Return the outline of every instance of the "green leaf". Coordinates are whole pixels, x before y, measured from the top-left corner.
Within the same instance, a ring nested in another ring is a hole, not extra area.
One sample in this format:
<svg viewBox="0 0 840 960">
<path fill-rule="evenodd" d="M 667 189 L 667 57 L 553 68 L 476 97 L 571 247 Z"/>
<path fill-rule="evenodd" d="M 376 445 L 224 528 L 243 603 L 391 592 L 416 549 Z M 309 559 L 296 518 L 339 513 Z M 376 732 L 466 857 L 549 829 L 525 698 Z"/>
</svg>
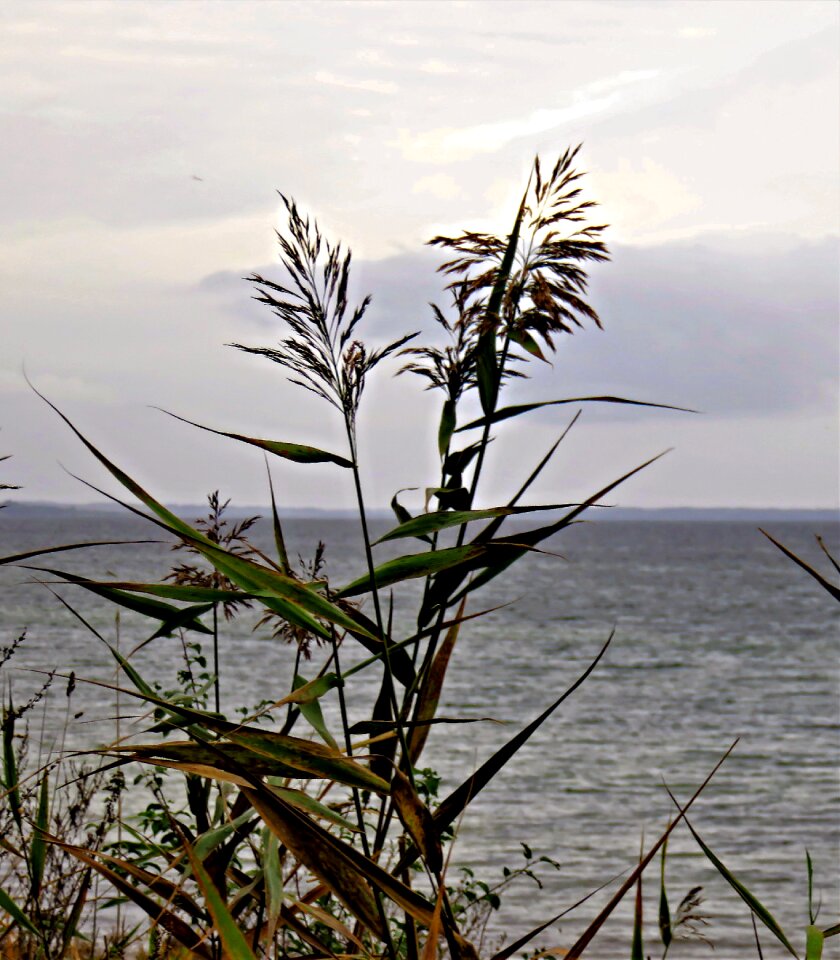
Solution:
<svg viewBox="0 0 840 960">
<path fill-rule="evenodd" d="M 115 588 L 110 584 L 93 581 L 83 577 L 50 568 L 36 567 L 27 567 L 59 577 L 71 584 L 79 586 L 117 605 L 161 622 L 154 636 L 169 636 L 178 628 L 188 629 L 205 634 L 212 634 L 211 630 L 200 622 L 197 618 L 212 609 L 212 603 L 204 603 L 184 608 L 177 607 L 161 601 L 144 599 L 133 596 L 131 592 Z M 147 587 L 144 592 L 152 593 L 158 585 L 137 584 L 135 589 Z M 164 595 L 171 594 L 174 588 L 163 585 L 159 585 Z"/>
<path fill-rule="evenodd" d="M 436 532 L 442 529 L 484 519 L 491 519 L 535 512 L 571 508 L 579 505 L 570 503 L 518 507 L 511 506 L 472 510 L 439 511 L 423 514 L 408 520 L 379 538 L 374 545 L 387 541 L 407 537 L 416 537 Z"/>
<path fill-rule="evenodd" d="M 278 563 L 282 572 L 288 574 L 290 570 L 287 552 L 278 510 L 277 508 L 271 473 L 266 460 L 271 503 L 273 528 L 275 543 L 278 559 Z"/>
<path fill-rule="evenodd" d="M 353 466 L 352 461 L 332 453 L 310 446 L 286 442 L 254 438 L 238 434 L 214 429 L 197 423 L 164 410 L 161 411 L 174 418 L 202 430 L 252 445 L 256 446 L 279 457 L 299 463 L 316 463 L 331 462 L 348 469 Z"/>
<path fill-rule="evenodd" d="M 445 457 L 448 450 L 451 439 L 456 426 L 456 407 L 454 401 L 450 399 L 446 399 L 443 406 L 438 434 L 438 448 L 441 457 Z"/>
<path fill-rule="evenodd" d="M 564 956 L 566 960 L 578 960 L 611 914 L 635 883 L 637 878 L 644 870 L 684 816 L 704 790 L 738 743 L 737 738 L 723 755 L 691 797 L 684 807 L 678 807 L 680 812 L 650 849 L 645 856 L 627 877 L 620 887 Z"/>
<path fill-rule="evenodd" d="M 821 960 L 825 935 L 823 931 L 813 925 L 808 925 L 806 929 L 806 955 L 805 960 Z"/>
<path fill-rule="evenodd" d="M 212 881 L 189 843 L 184 844 L 194 876 L 200 888 L 227 957 L 231 960 L 256 960 L 255 956 L 238 926 L 226 906 L 216 886 Z"/>
<path fill-rule="evenodd" d="M 14 750 L 14 732 L 16 716 L 10 693 L 8 707 L 3 714 L 3 770 L 4 786 L 13 818 L 19 829 L 22 824 L 20 790 L 18 781 L 17 762 Z"/>
<path fill-rule="evenodd" d="M 309 696 L 299 702 L 299 708 L 301 713 L 307 721 L 325 742 L 329 746 L 338 751 L 338 744 L 330 733 L 326 726 L 317 696 Z M 308 686 L 305 678 L 299 675 L 295 675 L 293 684 L 295 691 Z M 335 684 L 325 685 L 324 694 Z"/>
<path fill-rule="evenodd" d="M 439 875 L 443 865 L 441 843 L 432 815 L 426 806 L 420 799 L 410 781 L 399 769 L 395 767 L 391 783 L 391 794 L 399 817 L 407 832 L 420 852 L 425 863 L 435 876 Z"/>
<path fill-rule="evenodd" d="M 279 844 L 276 835 L 266 827 L 263 834 L 263 854 L 262 858 L 263 874 L 267 896 L 267 914 L 268 928 L 266 938 L 267 942 L 272 942 L 283 904 L 283 880 L 279 855 Z"/>
<path fill-rule="evenodd" d="M 49 777 L 47 772 L 45 771 L 41 780 L 39 791 L 39 797 L 35 823 L 35 830 L 31 841 L 30 854 L 31 898 L 37 902 L 40 897 L 46 859 L 46 835 L 49 825 Z"/>
<path fill-rule="evenodd" d="M 39 935 L 39 931 L 37 929 L 26 916 L 20 908 L 4 890 L 0 887 L 0 910 L 4 911 L 11 919 L 13 924 L 15 923 L 32 934 Z"/>
<path fill-rule="evenodd" d="M 697 411 L 672 405 L 633 400 L 614 396 L 602 395 L 604 396 L 591 396 L 577 397 L 508 406 L 497 410 L 493 413 L 472 421 L 458 428 L 455 432 L 460 432 L 485 427 L 544 407 L 582 403 L 597 402 L 671 410 L 681 412 L 696 413 Z"/>
<path fill-rule="evenodd" d="M 475 544 L 403 556 L 382 564 L 374 570 L 375 585 L 380 588 L 412 578 L 422 577 L 476 560 L 486 554 L 488 550 L 487 546 Z M 338 591 L 337 596 L 346 597 L 368 592 L 371 588 L 371 579 L 369 575 L 363 575 Z"/>
<path fill-rule="evenodd" d="M 487 414 L 491 414 L 495 409 L 498 396 L 500 376 L 497 357 L 496 332 L 500 323 L 500 314 L 506 289 L 514 263 L 520 232 L 526 209 L 526 200 L 530 184 L 529 178 L 499 269 L 487 306 L 482 332 L 479 336 L 476 347 L 476 375 L 482 409 Z"/>
<path fill-rule="evenodd" d="M 531 334 L 526 330 L 513 330 L 510 335 L 511 340 L 530 354 L 543 361 L 548 362 L 542 350 L 537 342 Z"/>
<path fill-rule="evenodd" d="M 781 551 L 803 569 L 831 595 L 836 600 L 840 600 L 840 588 L 836 586 L 829 581 L 820 573 L 761 528 L 759 528 L 760 532 L 769 540 Z"/>
<path fill-rule="evenodd" d="M 359 833 L 360 829 L 358 825 L 342 816 L 335 810 L 303 791 L 284 786 L 282 781 L 274 782 L 275 778 L 268 777 L 269 787 L 278 797 L 300 810 L 335 824 L 352 833 Z"/>
<path fill-rule="evenodd" d="M 456 820 L 467 806 L 495 776 L 548 718 L 586 679 L 590 675 L 606 652 L 613 638 L 612 632 L 609 637 L 593 660 L 575 682 L 543 712 L 499 749 L 441 803 L 433 815 L 436 828 L 439 835 Z M 416 859 L 418 853 L 415 847 L 402 855 L 393 873 L 398 874 Z"/>
<path fill-rule="evenodd" d="M 636 881 L 636 889 L 634 909 L 634 919 L 631 952 L 631 960 L 645 960 L 643 941 L 643 909 L 642 886 L 642 873 L 640 872 Z M 640 864 L 643 859 L 644 850 L 643 845 L 640 854 Z"/>
<path fill-rule="evenodd" d="M 758 919 L 768 928 L 791 955 L 797 957 L 796 953 L 787 938 L 783 930 L 770 912 L 726 867 L 702 839 L 686 817 L 685 822 L 701 849 L 722 876 L 730 885 Z"/>
<path fill-rule="evenodd" d="M 662 847 L 661 857 L 660 888 L 659 908 L 658 921 L 661 938 L 666 951 L 669 947 L 673 938 L 670 912 L 666 889 L 665 876 L 665 870 L 667 851 L 667 839 Z"/>
<path fill-rule="evenodd" d="M 309 818 L 274 796 L 246 788 L 243 792 L 270 828 L 295 856 L 308 866 L 351 910 L 372 931 L 381 937 L 381 923 L 370 889 L 365 881 L 372 883 L 406 912 L 427 926 L 431 922 L 432 908 L 428 901 L 353 847 L 333 836 Z"/>
</svg>

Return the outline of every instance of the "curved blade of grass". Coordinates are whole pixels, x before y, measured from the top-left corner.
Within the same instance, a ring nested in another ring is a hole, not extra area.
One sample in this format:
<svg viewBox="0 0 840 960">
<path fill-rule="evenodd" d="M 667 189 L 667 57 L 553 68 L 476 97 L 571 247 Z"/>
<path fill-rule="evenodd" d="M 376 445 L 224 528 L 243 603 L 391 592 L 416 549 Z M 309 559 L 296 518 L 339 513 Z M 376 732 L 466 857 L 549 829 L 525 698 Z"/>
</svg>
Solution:
<svg viewBox="0 0 840 960">
<path fill-rule="evenodd" d="M 642 873 L 640 872 L 636 881 L 636 890 L 634 908 L 634 919 L 631 952 L 631 960 L 645 960 L 643 941 L 643 908 L 642 885 Z M 640 851 L 640 863 L 643 858 L 644 850 L 642 837 L 642 845 Z"/>
<path fill-rule="evenodd" d="M 271 473 L 266 457 L 266 465 L 270 495 L 272 514 L 273 531 L 278 559 L 278 564 L 282 572 L 288 574 L 289 572 L 289 565 L 287 552 L 278 510 L 276 503 Z"/>
<path fill-rule="evenodd" d="M 197 618 L 212 609 L 212 603 L 204 603 L 184 608 L 177 607 L 157 600 L 140 598 L 127 591 L 113 588 L 110 584 L 90 580 L 80 576 L 49 568 L 27 566 L 26 568 L 48 573 L 80 587 L 115 604 L 147 617 L 160 621 L 161 625 L 155 635 L 168 635 L 178 628 L 188 629 L 209 635 L 213 631 L 200 622 Z"/>
<path fill-rule="evenodd" d="M 34 831 L 30 848 L 30 855 L 31 897 L 36 902 L 40 899 L 46 859 L 46 836 L 49 825 L 49 809 L 50 801 L 48 773 L 45 771 L 39 787 L 39 796 Z"/>
<path fill-rule="evenodd" d="M 52 841 L 76 858 L 94 869 L 104 877 L 120 892 L 126 896 L 150 917 L 154 924 L 161 927 L 182 945 L 206 960 L 213 960 L 213 956 L 203 936 L 199 935 L 192 926 L 184 921 L 176 914 L 158 903 L 128 882 L 122 875 L 96 860 L 87 850 L 54 840 Z"/>
<path fill-rule="evenodd" d="M 754 915 L 760 920 L 793 957 L 798 956 L 788 940 L 782 928 L 767 908 L 747 889 L 745 885 L 734 876 L 702 839 L 689 820 L 684 816 L 685 823 L 703 852 L 722 876 L 749 908 Z M 683 809 L 669 791 L 670 796 L 677 807 L 684 813 Z"/>
<path fill-rule="evenodd" d="M 619 878 L 622 874 L 617 874 L 559 913 L 530 931 L 494 955 L 490 960 L 507 960 L 515 954 L 520 952 L 526 944 L 560 919 L 570 913 Z"/>
<path fill-rule="evenodd" d="M 614 636 L 614 629 L 594 659 L 576 681 L 534 720 L 520 731 L 496 752 L 442 802 L 433 815 L 436 828 L 439 834 L 456 820 L 467 806 L 478 794 L 498 773 L 532 735 L 548 718 L 590 675 L 606 652 Z M 417 848 L 411 848 L 403 854 L 393 872 L 397 875 L 416 860 L 418 853 Z"/>
<path fill-rule="evenodd" d="M 101 464 L 127 489 L 153 512 L 165 527 L 198 549 L 218 569 L 246 591 L 261 587 L 282 603 L 291 600 L 292 607 L 277 611 L 294 623 L 327 638 L 328 634 L 311 616 L 319 616 L 347 629 L 358 629 L 340 610 L 313 591 L 284 575 L 223 550 L 199 531 L 183 521 L 156 500 L 137 483 L 96 448 L 75 426 L 64 413 L 27 381 L 33 390 L 70 428 Z M 294 605 L 298 605 L 304 609 L 297 611 Z"/>
<path fill-rule="evenodd" d="M 185 841 L 184 846 L 194 875 L 213 921 L 214 928 L 218 933 L 226 955 L 231 960 L 257 960 L 238 925 L 227 908 L 216 886 L 207 873 L 203 865 L 190 844 Z"/>
<path fill-rule="evenodd" d="M 665 872 L 667 852 L 667 838 L 662 847 L 661 858 L 659 907 L 658 916 L 658 924 L 663 945 L 667 951 L 673 939 L 670 910 L 667 895 L 665 877 Z"/>
<path fill-rule="evenodd" d="M 840 600 L 840 587 L 836 586 L 829 581 L 820 573 L 764 530 L 759 528 L 760 532 L 780 550 L 794 562 L 804 570 L 826 590 L 835 600 Z"/>
<path fill-rule="evenodd" d="M 378 566 L 374 571 L 375 587 L 380 588 L 412 578 L 422 577 L 476 560 L 487 553 L 487 546 L 471 544 L 459 547 L 453 547 L 400 557 Z M 353 581 L 338 591 L 337 596 L 344 597 L 356 595 L 367 592 L 371 589 L 371 579 L 368 574 Z"/>
<path fill-rule="evenodd" d="M 92 547 L 111 545 L 118 546 L 161 543 L 161 540 L 141 540 L 95 541 L 80 543 L 67 544 L 32 550 L 17 554 L 0 557 L 0 565 L 16 563 L 39 556 Z"/>
<path fill-rule="evenodd" d="M 283 800 L 302 811 L 333 823 L 352 833 L 360 833 L 359 825 L 343 817 L 335 810 L 305 792 L 270 782 L 270 789 Z"/>
<path fill-rule="evenodd" d="M 352 847 L 330 834 L 317 824 L 275 797 L 268 797 L 251 789 L 245 789 L 246 796 L 281 841 L 325 883 L 359 916 L 345 895 L 353 896 L 367 890 L 360 907 L 369 917 L 359 917 L 372 930 L 381 933 L 379 915 L 367 884 L 360 888 L 361 878 L 365 878 L 404 910 L 426 926 L 430 924 L 433 907 L 427 900 L 403 884 L 377 864 Z M 347 888 L 342 891 L 341 884 L 346 884 Z"/>
<path fill-rule="evenodd" d="M 462 600 L 456 615 L 457 622 L 448 629 L 429 669 L 429 673 L 418 694 L 415 718 L 421 725 L 411 729 L 408 744 L 411 763 L 416 766 L 429 734 L 429 723 L 435 716 L 447 669 L 460 630 L 460 620 L 464 612 L 466 601 Z"/>
<path fill-rule="evenodd" d="M 580 505 L 575 503 L 559 503 L 555 504 L 527 506 L 510 506 L 473 510 L 451 511 L 436 511 L 415 517 L 388 532 L 377 540 L 374 545 L 387 541 L 407 537 L 417 537 L 434 533 L 452 526 L 459 526 L 473 521 L 498 518 L 527 513 L 571 508 Z"/>
<path fill-rule="evenodd" d="M 256 446 L 279 457 L 299 463 L 318 463 L 331 462 L 348 469 L 353 466 L 352 461 L 340 456 L 311 446 L 280 441 L 261 439 L 219 430 L 205 426 L 160 408 L 155 408 L 177 420 L 208 432 Z"/>
<path fill-rule="evenodd" d="M 637 878 L 644 870 L 684 816 L 712 779 L 739 742 L 737 738 L 723 755 L 677 816 L 669 825 L 645 856 L 630 874 L 615 894 L 564 956 L 568 960 L 578 960 L 604 923 L 635 883 Z"/>
<path fill-rule="evenodd" d="M 338 744 L 329 731 L 324 720 L 323 714 L 317 697 L 308 696 L 298 702 L 300 712 L 327 745 L 338 751 Z M 295 675 L 293 685 L 296 690 L 309 686 L 305 678 L 299 675 Z"/>
<path fill-rule="evenodd" d="M 589 396 L 568 398 L 524 404 L 513 405 L 499 409 L 491 414 L 477 419 L 458 428 L 455 432 L 460 432 L 485 427 L 513 417 L 521 415 L 543 407 L 595 402 L 645 407 L 691 413 L 695 413 L 699 411 L 672 405 L 628 399 L 615 396 L 604 395 L 602 396 Z"/>
<path fill-rule="evenodd" d="M 439 875 L 443 866 L 443 859 L 440 839 L 430 811 L 420 799 L 410 780 L 397 767 L 393 773 L 391 784 L 391 794 L 400 820 L 422 856 L 425 863 L 435 876 Z"/>
<path fill-rule="evenodd" d="M 16 924 L 35 936 L 39 936 L 39 932 L 11 897 L 0 887 L 0 909 L 10 917 L 13 925 Z"/>
</svg>

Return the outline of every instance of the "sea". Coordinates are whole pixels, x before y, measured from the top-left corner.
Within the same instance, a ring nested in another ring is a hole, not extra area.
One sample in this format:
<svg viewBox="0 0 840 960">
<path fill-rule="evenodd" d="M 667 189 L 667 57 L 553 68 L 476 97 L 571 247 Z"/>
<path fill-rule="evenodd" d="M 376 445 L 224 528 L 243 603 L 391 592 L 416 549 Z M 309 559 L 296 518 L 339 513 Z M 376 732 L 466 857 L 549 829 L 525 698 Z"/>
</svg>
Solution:
<svg viewBox="0 0 840 960">
<path fill-rule="evenodd" d="M 567 948 L 605 904 L 625 875 L 676 813 L 666 788 L 684 802 L 737 739 L 735 748 L 692 809 L 691 824 L 711 850 L 775 917 L 801 956 L 808 917 L 806 850 L 814 864 L 814 900 L 821 927 L 840 922 L 840 605 L 769 542 L 753 522 L 613 520 L 574 524 L 472 597 L 471 611 L 493 610 L 461 628 L 443 691 L 438 714 L 477 722 L 434 726 L 421 764 L 439 774 L 442 798 L 575 681 L 613 632 L 612 644 L 592 674 L 523 746 L 499 776 L 471 802 L 459 825 L 447 871 L 452 884 L 467 870 L 492 888 L 526 863 L 525 851 L 551 859 L 503 889 L 483 933 L 482 955 L 551 919 L 603 884 L 607 886 L 545 929 L 527 948 Z M 53 573 L 0 566 L 0 647 L 27 633 L 0 676 L 18 703 L 39 689 L 44 671 L 75 672 L 76 686 L 68 702 L 65 680 L 56 676 L 47 695 L 30 714 L 30 731 L 43 757 L 60 750 L 85 750 L 114 740 L 117 709 L 123 736 L 143 727 L 136 704 L 86 680 L 114 681 L 113 663 L 104 644 L 57 600 L 52 590 L 64 597 L 103 637 L 126 653 L 150 636 L 149 622 L 125 610 L 117 620 L 108 603 L 75 586 L 59 586 Z M 29 562 L 97 579 L 157 581 L 182 559 L 154 526 L 121 514 L 59 512 L 41 516 L 0 512 L 0 556 L 62 542 L 148 540 L 155 542 L 103 546 L 35 559 Z M 667 954 L 671 960 L 758 957 L 749 909 L 680 825 L 669 842 L 665 881 L 673 915 L 685 893 L 701 886 L 700 930 L 713 947 L 697 939 L 675 941 Z M 253 610 L 221 624 L 220 667 L 222 709 L 228 711 L 284 696 L 290 685 L 294 650 L 256 625 Z M 329 582 L 338 586 L 365 572 L 359 524 L 346 518 L 292 518 L 284 523 L 289 554 L 308 560 L 323 541 Z M 820 533 L 830 549 L 840 552 L 840 524 L 773 521 L 768 532 L 830 576 L 833 571 L 813 537 Z M 632 891 L 601 929 L 585 956 L 609 960 L 630 955 L 634 895 Z M 181 664 L 181 640 L 159 637 L 132 656 L 143 677 L 172 687 Z M 661 957 L 658 923 L 660 859 L 643 874 L 645 956 Z M 356 674 L 348 689 L 352 721 L 364 719 L 379 684 L 378 668 Z M 418 582 L 394 591 L 394 633 L 410 634 Z M 757 929 L 764 958 L 788 955 L 760 922 Z M 251 530 L 251 540 L 266 553 L 273 550 L 271 527 L 264 519 Z M 416 540 L 376 547 L 382 560 L 421 548 Z M 345 669 L 366 653 L 347 640 L 341 651 Z M 827 940 L 823 957 L 840 959 L 840 936 Z M 314 677 L 322 654 L 316 650 L 301 672 Z M 325 702 L 327 725 L 337 725 L 335 703 Z M 381 518 L 371 525 L 375 537 L 393 525 Z"/>
</svg>

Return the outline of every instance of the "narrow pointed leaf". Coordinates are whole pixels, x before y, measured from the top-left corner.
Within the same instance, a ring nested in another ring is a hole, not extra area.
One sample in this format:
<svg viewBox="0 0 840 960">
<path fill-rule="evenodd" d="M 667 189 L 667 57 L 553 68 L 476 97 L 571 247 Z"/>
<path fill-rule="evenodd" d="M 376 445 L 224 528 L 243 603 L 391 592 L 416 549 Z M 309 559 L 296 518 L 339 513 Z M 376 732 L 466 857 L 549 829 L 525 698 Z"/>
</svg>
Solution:
<svg viewBox="0 0 840 960">
<path fill-rule="evenodd" d="M 184 843 L 193 873 L 203 895 L 205 902 L 213 920 L 213 925 L 219 936 L 226 955 L 231 960 L 257 960 L 239 927 L 227 908 L 216 886 L 213 882 L 190 844 Z"/>
<path fill-rule="evenodd" d="M 487 547 L 475 544 L 458 547 L 454 547 L 403 556 L 382 564 L 374 570 L 375 585 L 380 588 L 412 578 L 422 577 L 476 560 L 487 553 Z M 371 579 L 369 575 L 365 575 L 345 586 L 336 594 L 340 597 L 352 596 L 367 592 L 371 589 Z"/>
<path fill-rule="evenodd" d="M 442 411 L 438 434 L 438 447 L 441 458 L 445 456 L 450 444 L 451 438 L 456 426 L 456 409 L 455 404 L 451 399 L 447 399 L 444 403 Z"/>
<path fill-rule="evenodd" d="M 280 840 L 345 902 L 347 906 L 377 934 L 382 933 L 380 919 L 368 886 L 359 879 L 365 877 L 400 907 L 426 926 L 430 924 L 433 907 L 427 900 L 403 884 L 377 864 L 352 847 L 330 834 L 311 820 L 278 799 L 246 788 L 245 794 L 269 826 L 277 832 Z M 348 897 L 354 900 L 355 905 L 349 902 Z M 357 910 L 367 915 L 361 917 Z"/>
<path fill-rule="evenodd" d="M 777 547 L 781 551 L 803 569 L 827 591 L 835 600 L 840 600 L 840 587 L 836 586 L 829 581 L 820 573 L 764 530 L 759 528 L 761 533 Z"/>
<path fill-rule="evenodd" d="M 502 408 L 490 414 L 472 421 L 458 428 L 455 432 L 461 432 L 473 429 L 482 428 L 544 407 L 594 402 L 645 407 L 691 413 L 696 413 L 697 411 L 677 406 L 629 399 L 613 396 L 603 395 L 566 398 L 556 400 L 514 405 Z"/>
<path fill-rule="evenodd" d="M 49 776 L 45 770 L 40 784 L 38 804 L 35 823 L 35 829 L 32 839 L 30 849 L 31 895 L 33 900 L 37 902 L 40 897 L 46 859 L 46 836 L 49 825 Z"/>
<path fill-rule="evenodd" d="M 153 599 L 144 599 L 124 590 L 116 589 L 108 584 L 90 580 L 80 576 L 49 568 L 36 567 L 32 568 L 59 577 L 113 603 L 152 619 L 158 620 L 162 624 L 157 633 L 164 635 L 171 634 L 176 628 L 183 628 L 206 634 L 213 633 L 210 629 L 200 622 L 197 618 L 212 609 L 212 603 L 205 603 L 183 608 Z"/>
<path fill-rule="evenodd" d="M 126 880 L 123 876 L 97 860 L 87 850 L 53 840 L 60 846 L 79 860 L 93 868 L 110 882 L 118 891 L 126 896 L 150 917 L 158 925 L 170 934 L 181 944 L 205 960 L 213 960 L 212 954 L 204 938 L 195 929 L 166 907 L 161 905 Z"/>
<path fill-rule="evenodd" d="M 85 548 L 103 546 L 118 546 L 159 543 L 162 541 L 152 540 L 122 540 L 118 541 L 95 541 L 60 545 L 28 551 L 21 553 L 0 557 L 0 565 L 19 563 L 25 560 L 40 556 Z"/>
<path fill-rule="evenodd" d="M 254 438 L 235 433 L 218 430 L 205 426 L 163 410 L 167 414 L 175 419 L 193 426 L 199 429 L 255 446 L 280 457 L 299 463 L 318 463 L 331 462 L 346 468 L 352 468 L 352 461 L 332 453 L 311 446 L 286 442 Z"/>
<path fill-rule="evenodd" d="M 629 875 L 618 890 L 564 956 L 568 960 L 578 960 L 602 926 L 635 883 L 637 878 L 645 869 L 696 800 L 704 790 L 738 743 L 737 738 L 726 751 L 688 801 L 641 861 Z"/>
<path fill-rule="evenodd" d="M 8 915 L 11 919 L 13 924 L 16 924 L 30 933 L 37 936 L 39 932 L 26 916 L 19 906 L 15 902 L 1 887 L 0 890 L 0 909 Z"/>
<path fill-rule="evenodd" d="M 658 923 L 663 946 L 668 949 L 673 939 L 670 910 L 667 895 L 665 877 L 665 872 L 667 852 L 667 841 L 662 845 L 661 860 L 659 909 L 658 916 Z"/>
<path fill-rule="evenodd" d="M 429 669 L 429 674 L 418 695 L 415 719 L 421 723 L 431 721 L 436 713 L 449 661 L 457 639 L 466 601 L 460 603 L 456 618 L 459 622 L 452 625 L 447 631 Z M 416 766 L 428 736 L 429 726 L 420 726 L 411 730 L 408 744 L 411 763 Z"/>
<path fill-rule="evenodd" d="M 685 817 L 685 822 L 701 849 L 722 876 L 749 908 L 754 915 L 765 925 L 792 956 L 797 957 L 796 953 L 787 938 L 783 930 L 768 909 L 747 889 L 745 885 L 734 876 L 702 839 L 689 820 Z"/>
<path fill-rule="evenodd" d="M 586 679 L 590 675 L 606 652 L 613 638 L 613 631 L 596 656 L 581 675 L 570 687 L 533 721 L 525 727 L 497 751 L 443 801 L 433 815 L 436 828 L 439 834 L 456 820 L 467 806 L 496 775 L 545 721 Z M 416 848 L 408 849 L 400 858 L 394 873 L 398 874 L 416 859 L 418 852 Z"/>
<path fill-rule="evenodd" d="M 509 506 L 474 510 L 452 511 L 436 511 L 415 517 L 386 533 L 375 542 L 376 544 L 391 540 L 407 537 L 415 537 L 436 532 L 449 527 L 462 525 L 470 522 L 487 519 L 502 518 L 509 516 L 528 513 L 571 508 L 580 504 L 558 503 L 554 504 L 529 506 Z"/>
<path fill-rule="evenodd" d="M 399 769 L 395 769 L 391 780 L 391 794 L 399 817 L 407 832 L 420 852 L 425 863 L 435 876 L 439 875 L 443 865 L 441 843 L 431 813 L 420 799 L 410 781 Z"/>
<path fill-rule="evenodd" d="M 276 503 L 271 473 L 266 459 L 266 466 L 267 470 L 271 503 L 273 528 L 275 543 L 278 559 L 278 563 L 283 573 L 289 574 L 289 565 L 287 552 L 280 519 Z"/>
<path fill-rule="evenodd" d="M 327 728 L 317 697 L 307 696 L 299 701 L 299 708 L 302 715 L 324 741 L 328 745 L 338 752 L 339 746 Z M 308 686 L 307 682 L 303 676 L 296 675 L 294 679 L 294 686 L 296 690 Z"/>
</svg>

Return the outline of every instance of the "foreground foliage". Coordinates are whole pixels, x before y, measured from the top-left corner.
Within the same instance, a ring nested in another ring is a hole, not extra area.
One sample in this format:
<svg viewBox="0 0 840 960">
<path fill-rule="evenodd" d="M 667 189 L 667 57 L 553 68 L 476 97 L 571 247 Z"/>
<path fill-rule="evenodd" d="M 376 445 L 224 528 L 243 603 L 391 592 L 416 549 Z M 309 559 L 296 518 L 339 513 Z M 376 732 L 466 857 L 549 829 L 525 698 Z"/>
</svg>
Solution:
<svg viewBox="0 0 840 960">
<path fill-rule="evenodd" d="M 32 560 L 85 545 L 57 545 L 6 559 L 150 619 L 151 633 L 135 638 L 135 649 L 162 636 L 181 636 L 186 660 L 178 689 L 166 692 L 145 679 L 121 650 L 97 633 L 122 671 L 118 691 L 152 710 L 148 730 L 102 749 L 102 772 L 140 764 L 152 800 L 140 820 L 115 836 L 113 803 L 93 834 L 54 810 L 54 763 L 26 781 L 15 730 L 24 712 L 9 702 L 4 711 L 5 854 L 14 866 L 0 877 L 5 941 L 21 956 L 64 958 L 86 933 L 85 906 L 95 877 L 150 918 L 154 955 L 183 951 L 205 958 L 377 956 L 432 960 L 443 950 L 455 960 L 490 954 L 496 960 L 522 953 L 560 918 L 588 902 L 593 890 L 499 950 L 484 942 L 487 919 L 508 884 L 557 865 L 524 847 L 524 864 L 508 871 L 496 887 L 465 873 L 455 882 L 447 869 L 453 834 L 469 805 L 537 730 L 572 696 L 608 652 L 609 636 L 580 676 L 447 796 L 438 798 L 436 776 L 422 764 L 431 725 L 466 721 L 437 715 L 449 661 L 483 588 L 657 458 L 653 457 L 576 504 L 522 504 L 577 416 L 504 504 L 476 506 L 485 460 L 495 430 L 542 407 L 601 403 L 661 406 L 612 396 L 553 398 L 538 403 L 503 405 L 507 384 L 550 355 L 560 337 L 601 320 L 587 298 L 587 264 L 608 259 L 601 226 L 585 223 L 594 205 L 582 197 L 572 150 L 546 172 L 536 162 L 510 232 L 504 238 L 472 232 L 431 241 L 447 253 L 448 309 L 432 308 L 447 344 L 418 346 L 412 334 L 373 349 L 357 337 L 370 299 L 349 304 L 350 253 L 324 239 L 317 225 L 284 196 L 288 227 L 279 237 L 284 280 L 253 276 L 258 298 L 276 314 L 286 334 L 277 347 L 233 345 L 282 366 L 291 381 L 330 405 L 343 424 L 347 449 L 338 454 L 303 444 L 199 427 L 294 464 L 319 464 L 352 485 L 356 494 L 365 562 L 357 577 L 336 586 L 323 575 L 321 547 L 310 564 L 293 564 L 271 488 L 275 555 L 264 555 L 248 541 L 249 521 L 229 527 L 217 493 L 205 522 L 188 522 L 175 515 L 106 456 L 65 415 L 44 398 L 107 472 L 140 504 L 122 504 L 173 538 L 185 559 L 160 583 L 88 579 Z M 437 444 L 441 473 L 416 517 L 394 496 L 395 526 L 374 544 L 368 530 L 356 429 L 368 376 L 389 356 L 442 395 Z M 674 815 L 574 941 L 551 946 L 568 958 L 581 957 L 624 896 L 636 894 L 636 923 L 628 953 L 642 958 L 643 873 L 659 854 L 659 925 L 664 957 L 682 937 L 704 938 L 703 894 L 695 887 L 671 908 L 665 882 L 667 837 L 682 823 L 750 910 L 791 954 L 797 955 L 771 913 L 732 875 L 686 816 L 732 747 L 688 800 L 673 798 Z M 258 609 L 261 627 L 296 646 L 296 666 L 276 700 L 237 718 L 222 713 L 218 683 L 221 622 L 247 606 Z M 393 591 L 412 579 L 421 583 L 414 624 L 406 636 L 395 627 Z M 379 690 L 364 722 L 350 725 L 348 705 L 360 696 L 354 677 L 376 671 Z M 818 958 L 817 943 L 837 929 L 819 930 L 811 916 L 806 957 Z M 164 797 L 163 782 L 179 775 L 183 802 L 175 806 Z M 549 519 L 507 533 L 510 519 L 545 513 Z M 395 559 L 377 561 L 377 544 L 406 544 Z M 321 704 L 337 702 L 341 729 L 330 730 Z M 351 644 L 364 648 L 364 658 L 343 669 L 341 658 Z M 99 772 L 100 786 L 116 798 L 122 783 Z M 482 415 L 462 423 L 464 406 L 477 396 Z M 212 641 L 213 669 L 205 661 L 199 639 Z M 92 629 L 66 598 L 66 608 Z"/>
</svg>

